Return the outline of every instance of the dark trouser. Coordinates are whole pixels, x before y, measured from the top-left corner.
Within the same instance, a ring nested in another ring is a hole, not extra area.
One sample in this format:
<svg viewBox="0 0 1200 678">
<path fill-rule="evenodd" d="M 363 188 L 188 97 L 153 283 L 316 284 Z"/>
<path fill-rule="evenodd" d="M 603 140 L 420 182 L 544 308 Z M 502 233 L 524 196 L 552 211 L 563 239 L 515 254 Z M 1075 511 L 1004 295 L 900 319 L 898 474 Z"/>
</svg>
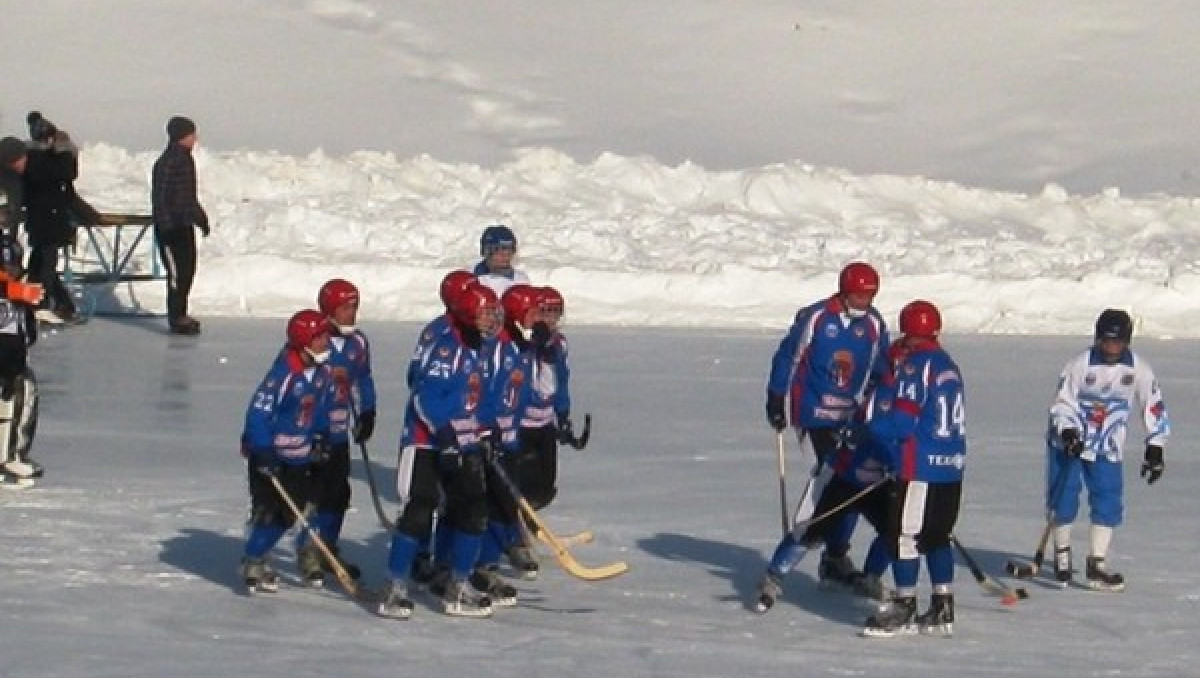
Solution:
<svg viewBox="0 0 1200 678">
<path fill-rule="evenodd" d="M 800 540 L 801 544 L 812 545 L 826 542 L 830 532 L 836 528 L 842 516 L 848 512 L 857 512 L 867 519 L 878 534 L 894 534 L 891 523 L 892 482 L 886 482 L 853 501 L 849 501 L 864 488 L 836 475 L 828 483 L 818 499 L 813 515 L 819 517 L 829 515 L 809 525 Z M 837 507 L 845 502 L 845 506 Z"/>
<path fill-rule="evenodd" d="M 166 229 L 155 228 L 155 235 L 160 255 L 167 273 L 167 311 L 168 321 L 173 325 L 188 316 L 188 299 L 195 275 L 197 252 L 194 229 L 191 225 Z"/>
<path fill-rule="evenodd" d="M 433 514 L 437 509 L 443 494 L 445 498 L 445 524 L 466 534 L 481 535 L 486 528 L 488 509 L 484 462 L 479 454 L 462 454 L 458 464 L 445 461 L 437 450 L 410 447 L 402 449 L 397 489 L 404 507 L 396 523 L 396 531 L 419 541 L 430 536 Z M 411 455 L 411 459 L 405 459 L 405 455 Z"/>
<path fill-rule="evenodd" d="M 75 306 L 72 298 L 57 270 L 58 264 L 59 246 L 47 244 L 36 244 L 31 247 L 29 262 L 29 281 L 43 285 L 45 293 L 45 299 L 43 303 L 46 307 L 71 313 L 75 312 Z"/>
<path fill-rule="evenodd" d="M 910 559 L 939 548 L 947 547 L 959 514 L 962 486 L 961 482 L 931 483 L 917 481 L 897 480 L 895 484 L 895 490 L 890 506 L 891 516 L 888 526 L 893 557 Z"/>
<path fill-rule="evenodd" d="M 269 479 L 258 471 L 253 464 L 248 464 L 248 479 L 251 498 L 251 521 L 253 525 L 276 526 L 286 529 L 291 527 L 295 521 L 295 516 Z M 283 465 L 276 476 L 285 490 L 301 511 L 310 500 L 312 488 L 311 466 L 305 465 Z"/>
<path fill-rule="evenodd" d="M 553 424 L 538 428 L 521 428 L 519 432 L 519 453 L 514 461 L 515 473 L 509 472 L 533 508 L 539 510 L 550 504 L 556 495 L 557 461 L 557 432 Z"/>
<path fill-rule="evenodd" d="M 348 510 L 351 497 L 351 488 L 349 482 L 350 463 L 349 442 L 331 445 L 329 460 L 312 466 L 311 500 L 318 512 L 326 511 L 341 514 Z"/>
</svg>

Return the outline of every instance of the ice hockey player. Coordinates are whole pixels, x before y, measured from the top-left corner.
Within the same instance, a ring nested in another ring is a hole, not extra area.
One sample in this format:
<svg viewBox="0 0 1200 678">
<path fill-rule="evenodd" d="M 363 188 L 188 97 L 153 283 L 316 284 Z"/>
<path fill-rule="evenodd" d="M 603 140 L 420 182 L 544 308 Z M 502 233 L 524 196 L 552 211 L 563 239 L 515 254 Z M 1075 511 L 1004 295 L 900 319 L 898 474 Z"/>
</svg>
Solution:
<svg viewBox="0 0 1200 678">
<path fill-rule="evenodd" d="M 28 347 L 36 341 L 37 333 L 33 310 L 43 298 L 43 290 L 40 285 L 22 282 L 22 247 L 5 231 L 0 228 L 0 488 L 31 488 L 44 473 L 42 466 L 30 457 L 38 416 L 38 391 L 36 377 L 28 361 Z"/>
<path fill-rule="evenodd" d="M 264 378 L 252 396 L 247 410 L 241 445 L 247 462 L 251 512 L 241 568 L 244 583 L 250 592 L 278 590 L 278 575 L 268 561 L 269 553 L 295 521 L 295 517 L 271 481 L 277 480 L 297 506 L 304 507 L 311 501 L 310 480 L 313 467 L 329 461 L 330 410 L 335 389 L 331 370 L 326 363 L 330 355 L 330 321 L 318 310 L 307 309 L 295 313 L 288 322 L 286 330 L 287 341 Z"/>
<path fill-rule="evenodd" d="M 492 599 L 474 589 L 468 581 L 479 558 L 482 537 L 487 521 L 484 439 L 492 365 L 488 357 L 494 350 L 504 317 L 497 296 L 488 288 L 478 284 L 470 286 L 453 301 L 451 330 L 435 338 L 423 360 L 407 405 L 397 470 L 397 493 L 403 506 L 392 536 L 388 564 L 390 585 L 376 612 L 385 617 L 408 619 L 413 610 L 408 583 L 421 543 L 429 541 L 434 514 L 444 494 L 445 512 L 437 527 L 449 535 L 449 577 L 442 596 L 443 610 L 453 616 L 484 617 L 492 615 Z"/>
<path fill-rule="evenodd" d="M 354 578 L 359 578 L 360 568 L 343 558 L 337 546 L 345 516 L 350 504 L 350 439 L 364 444 L 373 434 L 376 416 L 376 390 L 372 374 L 370 346 L 367 337 L 356 325 L 360 299 L 359 289 L 352 283 L 343 279 L 330 279 L 320 289 L 317 296 L 318 308 L 328 319 L 331 327 L 330 354 L 327 362 L 335 384 L 335 395 L 330 411 L 328 460 L 312 467 L 312 505 L 315 511 L 309 518 L 310 525 L 317 529 L 324 543 L 338 559 L 344 570 Z M 297 559 L 299 568 L 307 583 L 314 586 L 323 586 L 325 573 L 331 566 L 302 530 L 297 538 Z"/>
<path fill-rule="evenodd" d="M 815 453 L 815 462 L 794 520 L 798 522 L 811 517 L 815 501 L 832 475 L 829 462 L 837 448 L 839 432 L 852 420 L 871 382 L 885 380 L 889 370 L 886 355 L 889 342 L 885 321 L 872 304 L 880 286 L 879 274 L 865 262 L 852 262 L 841 269 L 837 293 L 799 310 L 792 325 L 773 356 L 766 391 L 766 414 L 769 425 L 781 433 L 791 421 L 801 445 L 807 440 Z M 852 582 L 860 577 L 847 553 L 827 551 L 822 556 L 818 569 L 819 579 Z M 853 514 L 847 514 L 844 520 L 853 520 Z M 790 414 L 785 410 L 790 399 Z"/>
<path fill-rule="evenodd" d="M 453 324 L 453 308 L 456 300 L 470 285 L 479 283 L 474 274 L 464 270 L 452 270 L 444 276 L 439 286 L 439 295 L 445 309 L 444 313 L 431 320 L 420 333 L 406 373 L 406 383 L 411 391 L 420 373 L 420 369 L 426 357 L 427 351 L 437 338 L 451 331 Z"/>
<path fill-rule="evenodd" d="M 490 225 L 483 231 L 480 241 L 480 253 L 483 259 L 475 265 L 473 272 L 479 282 L 490 288 L 500 297 L 513 284 L 530 282 L 528 276 L 522 271 L 515 268 L 514 263 L 517 251 L 517 239 L 514 232 L 506 225 Z"/>
<path fill-rule="evenodd" d="M 959 511 L 966 455 L 964 383 L 958 366 L 938 342 L 942 324 L 939 310 L 929 301 L 915 300 L 901 310 L 899 322 L 906 354 L 896 370 L 896 398 L 890 407 L 877 407 L 868 425 L 872 437 L 891 442 L 888 447 L 900 453 L 890 466 L 895 470 L 895 494 L 889 523 L 895 531 L 891 544 L 894 558 L 892 565 L 895 593 L 890 604 L 866 620 L 862 635 L 887 637 L 918 632 L 948 636 L 953 634 L 954 612 L 953 584 L 954 558 L 950 539 Z M 931 604 L 925 613 L 917 614 L 916 590 L 922 554 L 927 565 L 932 586 Z"/>
<path fill-rule="evenodd" d="M 1096 590 L 1123 591 L 1124 576 L 1107 568 L 1107 557 L 1113 531 L 1123 520 L 1123 448 L 1133 414 L 1140 412 L 1146 435 L 1141 475 L 1150 485 L 1159 480 L 1164 470 L 1163 454 L 1170 432 L 1168 413 L 1154 371 L 1148 362 L 1130 350 L 1133 332 L 1133 320 L 1124 310 L 1106 309 L 1096 319 L 1093 346 L 1068 361 L 1061 374 L 1055 399 L 1050 408 L 1047 435 L 1047 496 L 1050 514 L 1054 516 L 1055 578 L 1065 587 L 1072 579 L 1071 530 L 1078 513 L 1081 488 L 1086 485 L 1090 510 L 1090 554 L 1086 560 L 1086 584 Z"/>
</svg>

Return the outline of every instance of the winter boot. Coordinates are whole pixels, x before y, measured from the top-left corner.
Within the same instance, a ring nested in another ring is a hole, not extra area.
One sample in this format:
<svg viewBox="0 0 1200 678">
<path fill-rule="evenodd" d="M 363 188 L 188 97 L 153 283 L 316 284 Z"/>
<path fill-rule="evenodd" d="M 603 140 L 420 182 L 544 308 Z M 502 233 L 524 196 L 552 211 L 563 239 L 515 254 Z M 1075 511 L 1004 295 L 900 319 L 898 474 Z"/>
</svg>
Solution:
<svg viewBox="0 0 1200 678">
<path fill-rule="evenodd" d="M 1059 585 L 1064 588 L 1068 586 L 1072 580 L 1072 566 L 1071 551 L 1070 547 L 1056 547 L 1054 556 L 1055 578 Z"/>
<path fill-rule="evenodd" d="M 855 567 L 849 555 L 834 556 L 825 551 L 821 557 L 818 568 L 818 577 L 821 584 L 827 586 L 852 586 L 856 578 L 862 575 Z"/>
<path fill-rule="evenodd" d="M 783 578 L 768 570 L 763 576 L 759 584 L 756 594 L 754 606 L 755 612 L 764 613 L 772 608 L 782 591 Z"/>
<path fill-rule="evenodd" d="M 306 584 L 315 588 L 323 588 L 325 581 L 325 572 L 322 561 L 322 555 L 315 545 L 309 543 L 297 550 L 297 566 Z"/>
<path fill-rule="evenodd" d="M 487 594 L 495 607 L 516 607 L 518 593 L 517 589 L 507 582 L 498 574 L 496 565 L 478 568 L 470 575 L 469 582 L 477 591 Z"/>
<path fill-rule="evenodd" d="M 915 634 L 918 630 L 915 621 L 917 605 L 915 596 L 896 597 L 885 607 L 867 619 L 860 635 L 871 637 L 892 637 L 898 635 L 908 635 Z"/>
<path fill-rule="evenodd" d="M 411 617 L 414 607 L 413 603 L 407 595 L 407 585 L 401 581 L 393 580 L 384 591 L 383 597 L 378 606 L 377 615 L 387 618 L 406 620 Z"/>
<path fill-rule="evenodd" d="M 1097 590 L 1115 592 L 1123 591 L 1125 586 L 1123 575 L 1119 573 L 1108 572 L 1106 565 L 1106 558 L 1090 556 L 1086 560 L 1086 577 L 1090 588 Z"/>
<path fill-rule="evenodd" d="M 953 636 L 954 610 L 954 601 L 953 594 L 947 593 L 934 593 L 931 597 L 931 603 L 929 609 L 924 613 L 917 616 L 916 621 L 921 634 L 936 635 L 948 637 Z"/>
<path fill-rule="evenodd" d="M 341 554 L 338 546 L 330 546 L 330 550 L 337 560 L 339 564 L 343 569 L 352 579 L 357 580 L 361 577 L 361 569 L 354 563 L 345 559 Z M 332 573 L 333 571 L 332 565 L 322 558 L 321 562 L 325 572 Z"/>
<path fill-rule="evenodd" d="M 533 580 L 537 578 L 540 568 L 539 564 L 533 549 L 528 546 L 518 544 L 507 549 L 506 554 L 508 560 L 513 569 L 524 579 L 529 580 Z"/>
<path fill-rule="evenodd" d="M 490 617 L 493 613 L 492 602 L 488 595 L 477 592 L 466 580 L 451 579 L 447 585 L 445 592 L 442 598 L 444 611 L 447 615 L 479 618 Z"/>
<path fill-rule="evenodd" d="M 240 568 L 244 583 L 249 593 L 264 592 L 275 592 L 279 589 L 278 575 L 264 558 L 243 557 Z"/>
</svg>

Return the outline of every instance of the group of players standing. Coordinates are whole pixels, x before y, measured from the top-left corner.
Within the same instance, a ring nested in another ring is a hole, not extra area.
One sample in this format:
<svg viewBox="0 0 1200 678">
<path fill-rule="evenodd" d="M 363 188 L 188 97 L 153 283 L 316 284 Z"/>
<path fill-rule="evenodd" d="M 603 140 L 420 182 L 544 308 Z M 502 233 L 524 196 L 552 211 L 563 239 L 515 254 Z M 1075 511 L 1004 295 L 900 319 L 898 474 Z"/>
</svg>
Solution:
<svg viewBox="0 0 1200 678">
<path fill-rule="evenodd" d="M 802 445 L 807 441 L 816 459 L 794 518 L 784 515 L 785 533 L 772 556 L 750 606 L 760 613 L 770 609 L 782 592 L 784 579 L 810 548 L 824 545 L 817 577 L 885 603 L 863 624 L 862 635 L 886 637 L 919 633 L 951 635 L 955 618 L 953 530 L 959 515 L 967 450 L 964 381 L 959 367 L 938 341 L 943 322 L 937 306 L 923 299 L 910 302 L 899 313 L 900 338 L 890 343 L 885 321 L 872 304 L 881 280 L 871 265 L 855 261 L 841 271 L 837 294 L 800 310 L 772 359 L 766 398 L 766 420 L 778 433 L 782 484 L 783 432 L 791 422 Z M 1089 490 L 1091 547 L 1085 574 L 1089 589 L 1123 591 L 1124 577 L 1106 567 L 1113 530 L 1122 521 L 1122 451 L 1130 418 L 1140 410 L 1147 435 L 1141 476 L 1153 484 L 1163 473 L 1163 449 L 1171 428 L 1153 369 L 1131 350 L 1133 323 L 1126 311 L 1107 309 L 1097 318 L 1094 344 L 1065 365 L 1050 411 L 1047 432 L 1046 510 L 1055 539 L 1055 578 L 1065 586 L 1073 580 L 1070 537 L 1083 486 Z M 877 532 L 860 572 L 848 556 L 850 539 L 860 514 Z M 923 555 L 933 590 L 927 610 L 918 614 L 916 592 Z M 895 589 L 887 593 L 881 577 L 890 565 Z"/>
<path fill-rule="evenodd" d="M 412 615 L 414 588 L 426 585 L 450 616 L 489 617 L 495 607 L 516 605 L 517 590 L 498 573 L 504 555 L 523 578 L 537 577 L 538 563 L 526 541 L 517 508 L 518 493 L 536 509 L 548 505 L 555 496 L 558 441 L 572 439 L 566 341 L 558 326 L 564 311 L 564 297 L 552 287 L 535 287 L 511 264 L 518 242 L 509 227 L 488 226 L 481 239 L 482 260 L 473 272 L 452 271 L 443 278 L 439 291 L 446 310 L 422 331 L 406 374 L 410 395 L 405 411 L 397 471 L 397 490 L 402 508 L 393 528 L 387 567 L 391 579 L 376 608 L 382 617 L 405 619 Z M 301 310 L 288 321 L 286 344 L 250 400 L 242 439 L 251 496 L 251 517 L 241 565 L 242 578 L 249 591 L 275 591 L 279 579 L 267 556 L 299 518 L 288 504 L 307 507 L 305 519 L 346 573 L 357 578 L 358 568 L 341 558 L 336 546 L 349 499 L 350 440 L 363 445 L 371 436 L 377 414 L 368 338 L 356 327 L 359 293 L 351 282 L 335 278 L 318 291 L 318 310 Z M 303 531 L 297 539 L 297 566 L 308 585 L 320 586 L 332 564 Z"/>
</svg>

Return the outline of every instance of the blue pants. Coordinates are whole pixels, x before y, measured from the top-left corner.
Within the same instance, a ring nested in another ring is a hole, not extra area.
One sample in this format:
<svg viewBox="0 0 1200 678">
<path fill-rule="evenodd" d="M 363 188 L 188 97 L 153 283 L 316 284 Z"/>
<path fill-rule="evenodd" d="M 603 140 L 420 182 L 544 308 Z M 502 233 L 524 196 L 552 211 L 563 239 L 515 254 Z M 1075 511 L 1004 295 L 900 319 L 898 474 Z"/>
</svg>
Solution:
<svg viewBox="0 0 1200 678">
<path fill-rule="evenodd" d="M 1055 525 L 1073 524 L 1079 512 L 1081 488 L 1087 487 L 1090 522 L 1095 525 L 1113 527 L 1120 525 L 1123 519 L 1123 464 L 1102 457 L 1089 461 L 1067 457 L 1059 450 L 1048 448 L 1046 474 L 1046 504 L 1055 517 Z M 1063 473 L 1067 475 L 1058 498 L 1053 496 Z"/>
</svg>

